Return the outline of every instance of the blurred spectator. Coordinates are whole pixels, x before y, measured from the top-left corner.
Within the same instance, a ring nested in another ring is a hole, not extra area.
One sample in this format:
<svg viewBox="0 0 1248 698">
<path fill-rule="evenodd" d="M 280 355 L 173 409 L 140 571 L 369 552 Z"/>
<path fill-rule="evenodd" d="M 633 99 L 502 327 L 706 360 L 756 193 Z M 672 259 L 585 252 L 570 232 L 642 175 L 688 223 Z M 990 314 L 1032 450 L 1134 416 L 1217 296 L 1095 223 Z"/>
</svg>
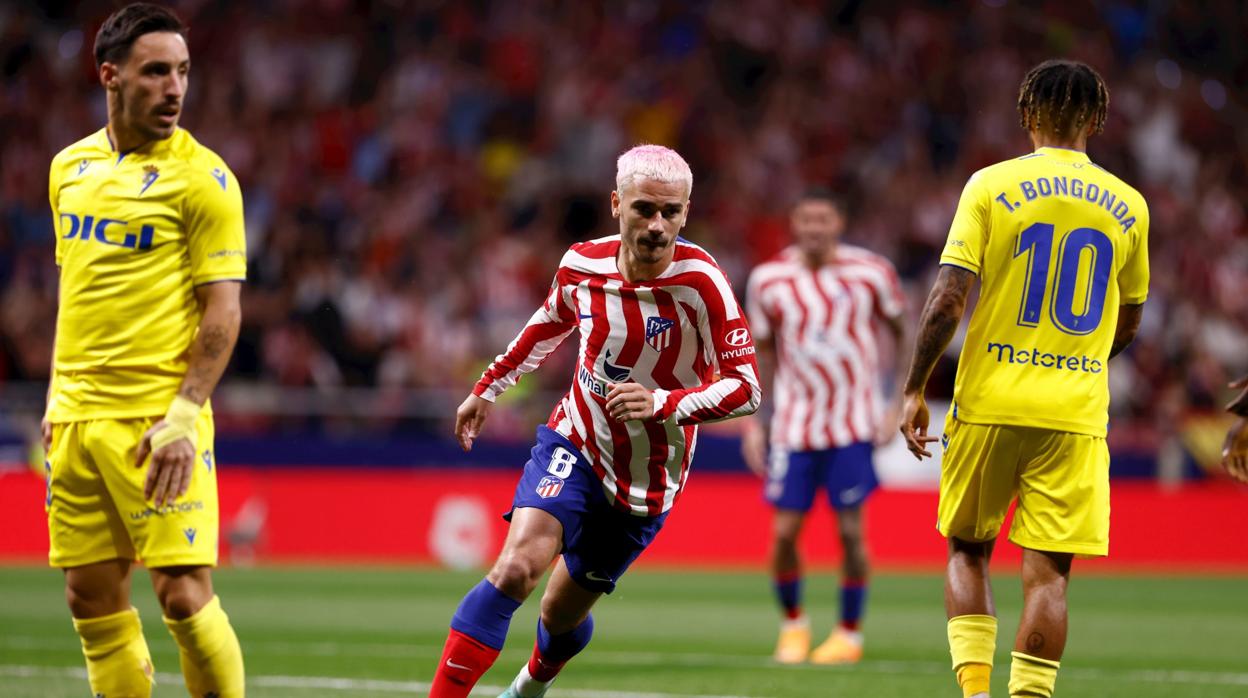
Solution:
<svg viewBox="0 0 1248 698">
<path fill-rule="evenodd" d="M 1152 213 L 1153 291 L 1137 343 L 1116 369 L 1114 413 L 1150 422 L 1221 404 L 1227 377 L 1248 371 L 1248 170 L 1244 93 L 1232 88 L 1248 80 L 1248 16 L 1228 0 L 1191 5 L 1161 1 L 1136 10 L 1118 2 L 1017 4 L 986 0 L 925 9 L 906 4 L 779 0 L 591 3 L 499 2 L 186 2 L 174 3 L 189 23 L 195 61 L 184 125 L 229 162 L 245 188 L 252 276 L 244 295 L 245 324 L 230 381 L 292 386 L 468 389 L 483 366 L 520 328 L 548 289 L 544 274 L 571 241 L 616 232 L 600 188 L 611 179 L 617 153 L 640 140 L 667 143 L 688 156 L 695 173 L 689 237 L 707 246 L 739 285 L 750 268 L 783 246 L 784 212 L 806 183 L 827 184 L 848 195 L 855 225 L 846 238 L 889 255 L 903 274 L 912 312 L 920 306 L 963 183 L 980 166 L 1026 151 L 1011 95 L 1026 68 L 1047 57 L 1066 54 L 1095 64 L 1111 86 L 1111 115 L 1105 134 L 1090 141 L 1091 157 L 1143 191 Z M 91 52 L 94 31 L 113 3 L 27 3 L 0 10 L 0 382 L 46 380 L 56 294 L 45 174 L 52 154 L 105 123 Z M 568 375 L 549 369 L 526 380 L 562 391 Z"/>
</svg>

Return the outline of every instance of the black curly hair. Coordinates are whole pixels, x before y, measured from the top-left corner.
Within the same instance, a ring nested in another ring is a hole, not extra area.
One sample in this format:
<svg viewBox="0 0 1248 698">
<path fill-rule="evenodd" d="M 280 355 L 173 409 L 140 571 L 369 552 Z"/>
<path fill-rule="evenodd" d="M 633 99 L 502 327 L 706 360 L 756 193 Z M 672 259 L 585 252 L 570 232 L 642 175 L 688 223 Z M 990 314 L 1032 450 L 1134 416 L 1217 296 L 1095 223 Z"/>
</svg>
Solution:
<svg viewBox="0 0 1248 698">
<path fill-rule="evenodd" d="M 1092 135 L 1103 131 L 1109 105 L 1109 93 L 1104 81 L 1096 71 L 1082 62 L 1056 59 L 1040 63 L 1027 73 L 1021 85 L 1017 104 L 1021 126 L 1029 131 L 1037 130 L 1071 139 L 1090 125 Z"/>
</svg>

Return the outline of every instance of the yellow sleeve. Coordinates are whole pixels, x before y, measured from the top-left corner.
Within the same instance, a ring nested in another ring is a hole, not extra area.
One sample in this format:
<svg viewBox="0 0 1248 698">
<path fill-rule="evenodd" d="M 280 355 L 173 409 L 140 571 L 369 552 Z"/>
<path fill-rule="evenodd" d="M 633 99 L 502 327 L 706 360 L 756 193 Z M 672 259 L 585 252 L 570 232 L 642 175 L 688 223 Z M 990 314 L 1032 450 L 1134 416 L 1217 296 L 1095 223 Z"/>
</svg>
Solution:
<svg viewBox="0 0 1248 698">
<path fill-rule="evenodd" d="M 222 280 L 245 280 L 247 259 L 242 198 L 238 182 L 228 168 L 219 163 L 191 165 L 204 171 L 192 172 L 192 183 L 188 191 L 185 207 L 185 221 L 193 284 L 197 285 Z"/>
<path fill-rule="evenodd" d="M 1147 298 L 1150 274 L 1149 269 L 1148 240 L 1149 215 L 1146 203 L 1141 199 L 1135 228 L 1139 232 L 1135 247 L 1125 262 L 1118 276 L 1120 304 L 1142 304 Z"/>
<path fill-rule="evenodd" d="M 977 172 L 968 181 L 963 191 L 951 226 L 946 245 L 940 259 L 941 264 L 948 264 L 964 268 L 978 275 L 981 270 L 990 222 L 989 211 L 991 200 L 983 182 L 982 174 Z"/>
<path fill-rule="evenodd" d="M 60 218 L 59 211 L 59 194 L 61 167 L 60 156 L 53 158 L 49 171 L 49 198 L 52 220 L 52 231 L 55 237 L 54 259 L 56 264 L 59 268 L 62 262 L 63 250 L 64 245 L 59 227 Z"/>
</svg>

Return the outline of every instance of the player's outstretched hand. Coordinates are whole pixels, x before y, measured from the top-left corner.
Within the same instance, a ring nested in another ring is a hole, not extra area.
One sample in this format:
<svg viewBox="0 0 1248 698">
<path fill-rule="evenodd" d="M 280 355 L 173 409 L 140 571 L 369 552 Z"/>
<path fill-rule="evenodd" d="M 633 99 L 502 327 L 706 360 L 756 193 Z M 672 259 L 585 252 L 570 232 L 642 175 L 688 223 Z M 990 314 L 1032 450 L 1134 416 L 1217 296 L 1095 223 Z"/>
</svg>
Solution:
<svg viewBox="0 0 1248 698">
<path fill-rule="evenodd" d="M 1248 418 L 1242 417 L 1237 419 L 1229 431 L 1225 440 L 1222 455 L 1223 466 L 1232 477 L 1242 482 L 1248 483 Z"/>
<path fill-rule="evenodd" d="M 608 416 L 619 422 L 634 420 L 643 420 L 650 419 L 654 414 L 654 395 L 650 390 L 637 383 L 630 382 L 618 384 L 608 384 L 608 391 L 606 409 Z"/>
<path fill-rule="evenodd" d="M 163 419 L 154 424 L 144 435 L 137 449 L 136 456 L 136 467 L 142 467 L 150 454 L 151 462 L 144 484 L 144 497 L 153 501 L 153 505 L 157 508 L 170 504 L 187 492 L 192 477 L 195 454 L 194 444 L 187 438 L 182 438 L 167 444 L 153 452 L 151 448 L 152 436 L 166 424 Z"/>
<path fill-rule="evenodd" d="M 470 394 L 461 404 L 457 410 L 454 430 L 456 438 L 463 451 L 469 452 L 475 440 L 479 435 L 493 403 L 474 394 Z"/>
<path fill-rule="evenodd" d="M 751 471 L 759 477 L 766 477 L 766 457 L 767 453 L 766 430 L 759 420 L 751 416 L 743 419 L 744 423 L 743 427 L 741 449 L 742 457 Z"/>
<path fill-rule="evenodd" d="M 1240 394 L 1229 403 L 1228 403 L 1225 410 L 1242 417 L 1248 417 L 1248 375 L 1238 380 L 1231 382 L 1228 387 L 1241 390 Z"/>
<path fill-rule="evenodd" d="M 905 394 L 901 418 L 900 430 L 906 441 L 907 448 L 920 460 L 933 455 L 927 450 L 926 445 L 939 440 L 936 436 L 928 436 L 927 431 L 930 419 L 930 414 L 923 394 Z"/>
</svg>

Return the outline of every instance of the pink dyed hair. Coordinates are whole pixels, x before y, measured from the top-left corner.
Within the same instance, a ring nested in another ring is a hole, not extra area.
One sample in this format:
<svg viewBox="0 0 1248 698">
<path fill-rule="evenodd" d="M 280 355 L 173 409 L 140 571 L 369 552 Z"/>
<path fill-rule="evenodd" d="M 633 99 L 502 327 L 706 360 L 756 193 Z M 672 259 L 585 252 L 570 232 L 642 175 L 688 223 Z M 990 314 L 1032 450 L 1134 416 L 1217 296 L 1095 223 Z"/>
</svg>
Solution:
<svg viewBox="0 0 1248 698">
<path fill-rule="evenodd" d="M 616 187 L 618 192 L 628 184 L 638 178 L 650 179 L 661 182 L 683 184 L 687 192 L 691 192 L 693 179 L 692 172 L 687 162 L 674 150 L 660 145 L 643 144 L 634 147 L 622 154 L 617 161 Z"/>
</svg>

